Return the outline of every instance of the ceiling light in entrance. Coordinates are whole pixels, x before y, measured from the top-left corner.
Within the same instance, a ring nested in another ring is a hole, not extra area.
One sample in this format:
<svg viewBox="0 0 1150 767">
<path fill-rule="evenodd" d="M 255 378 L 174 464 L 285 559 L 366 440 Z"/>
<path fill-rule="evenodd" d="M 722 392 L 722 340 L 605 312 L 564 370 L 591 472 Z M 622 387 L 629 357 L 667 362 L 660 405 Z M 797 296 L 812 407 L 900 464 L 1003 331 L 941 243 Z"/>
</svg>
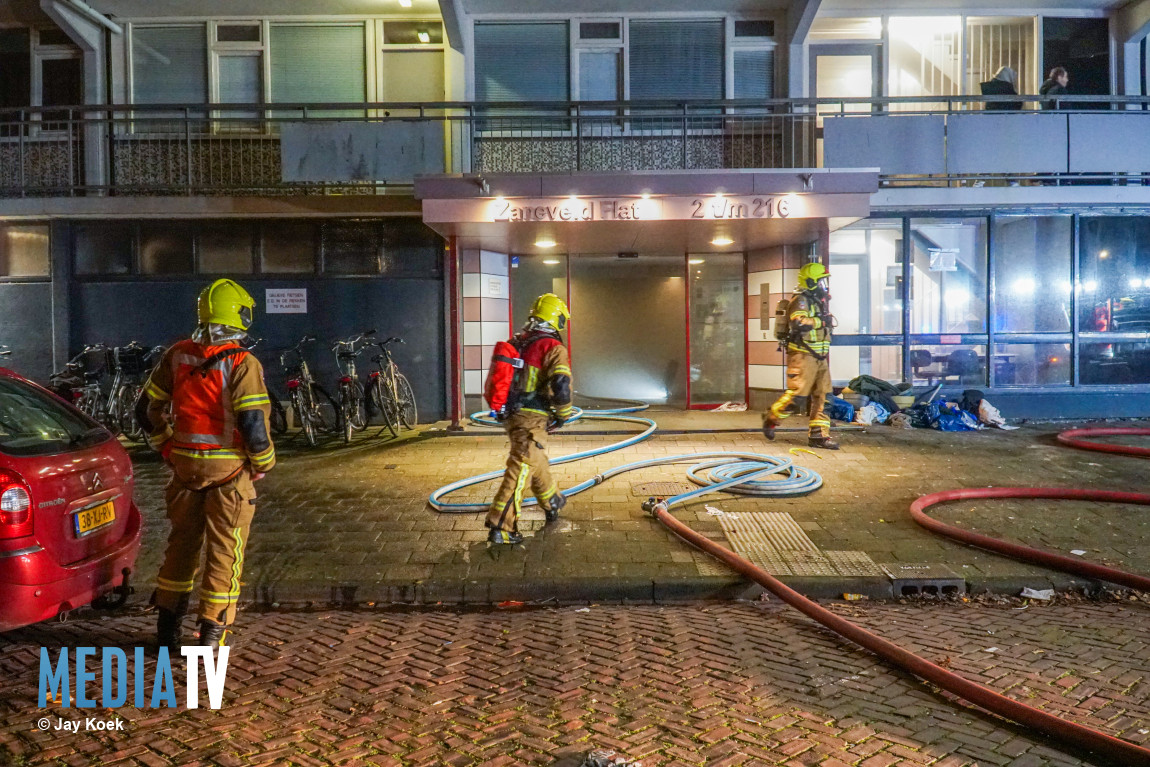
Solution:
<svg viewBox="0 0 1150 767">
<path fill-rule="evenodd" d="M 417 30 L 417 38 L 421 44 L 426 44 L 430 43 L 430 35 L 428 31 L 424 30 Z"/>
<path fill-rule="evenodd" d="M 546 265 L 558 265 L 562 262 L 557 259 L 544 259 L 542 263 Z"/>
<path fill-rule="evenodd" d="M 412 7 L 412 0 L 399 0 L 399 4 L 401 7 L 408 8 Z"/>
<path fill-rule="evenodd" d="M 722 235 L 720 235 L 711 240 L 711 244 L 716 246 L 723 247 L 731 245 L 734 243 L 733 239 Z"/>
<path fill-rule="evenodd" d="M 700 265 L 705 263 L 705 259 L 699 258 L 693 258 L 688 260 L 689 265 Z"/>
<path fill-rule="evenodd" d="M 551 248 L 556 246 L 557 242 L 550 237 L 542 236 L 535 241 L 535 246 L 541 248 Z"/>
</svg>

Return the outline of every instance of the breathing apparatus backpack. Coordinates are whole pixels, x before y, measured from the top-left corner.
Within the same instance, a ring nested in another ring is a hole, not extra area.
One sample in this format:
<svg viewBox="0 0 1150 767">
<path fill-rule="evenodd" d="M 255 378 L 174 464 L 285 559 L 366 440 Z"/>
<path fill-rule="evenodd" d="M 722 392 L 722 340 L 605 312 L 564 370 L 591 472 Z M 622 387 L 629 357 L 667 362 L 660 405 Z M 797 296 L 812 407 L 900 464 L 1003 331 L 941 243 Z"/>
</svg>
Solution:
<svg viewBox="0 0 1150 767">
<path fill-rule="evenodd" d="M 513 341 L 500 341 L 494 347 L 484 388 L 484 396 L 495 418 L 502 419 L 514 412 L 518 404 L 519 393 L 523 390 L 519 372 L 526 366 L 520 349 Z"/>
<path fill-rule="evenodd" d="M 775 339 L 781 342 L 786 342 L 790 334 L 790 326 L 789 319 L 791 298 L 785 297 L 777 303 L 774 316 L 775 321 L 774 326 L 774 335 Z"/>
</svg>

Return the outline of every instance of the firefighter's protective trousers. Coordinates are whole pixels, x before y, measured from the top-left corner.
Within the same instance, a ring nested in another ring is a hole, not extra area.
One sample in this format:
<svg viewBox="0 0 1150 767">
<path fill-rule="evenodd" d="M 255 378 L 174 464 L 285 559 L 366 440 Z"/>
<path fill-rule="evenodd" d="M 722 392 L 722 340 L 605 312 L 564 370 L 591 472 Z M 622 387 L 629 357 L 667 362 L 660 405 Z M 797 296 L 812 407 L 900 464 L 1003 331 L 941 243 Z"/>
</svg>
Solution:
<svg viewBox="0 0 1150 767">
<path fill-rule="evenodd" d="M 157 606 L 180 612 L 194 586 L 196 572 L 206 545 L 206 555 L 199 593 L 199 619 L 227 625 L 234 623 L 246 545 L 255 508 L 256 492 L 249 472 L 245 467 L 233 479 L 221 485 L 197 490 L 184 486 L 174 474 L 165 493 L 168 516 L 171 526 L 164 561 L 157 579 L 157 588 L 154 600 Z"/>
<path fill-rule="evenodd" d="M 804 396 L 808 397 L 809 434 L 811 438 L 828 437 L 830 432 L 830 421 L 825 412 L 826 395 L 832 391 L 832 386 L 828 359 L 821 360 L 810 354 L 789 350 L 787 356 L 786 379 L 786 390 L 772 406 L 765 416 L 765 421 L 776 424 L 789 415 L 786 410 L 796 396 Z"/>
<path fill-rule="evenodd" d="M 557 487 L 551 475 L 546 449 L 548 416 L 538 412 L 520 411 L 503 422 L 510 441 L 510 451 L 504 476 L 490 509 L 486 521 L 488 527 L 509 531 L 516 531 L 523 498 L 527 496 L 528 489 L 544 505 L 557 491 Z"/>
</svg>

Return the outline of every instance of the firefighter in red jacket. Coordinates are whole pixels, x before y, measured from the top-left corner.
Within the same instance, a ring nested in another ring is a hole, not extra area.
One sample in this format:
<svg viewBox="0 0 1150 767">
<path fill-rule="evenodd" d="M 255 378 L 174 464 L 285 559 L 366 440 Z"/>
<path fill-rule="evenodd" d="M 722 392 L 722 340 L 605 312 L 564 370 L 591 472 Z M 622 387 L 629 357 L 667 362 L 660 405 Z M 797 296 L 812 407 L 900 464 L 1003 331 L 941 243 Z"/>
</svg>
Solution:
<svg viewBox="0 0 1150 767">
<path fill-rule="evenodd" d="M 148 428 L 150 443 L 172 467 L 173 474 L 165 495 L 171 529 L 153 600 L 158 612 L 158 643 L 176 652 L 182 644 L 181 623 L 192 593 L 200 561 L 206 547 L 205 565 L 199 592 L 200 645 L 221 646 L 227 643 L 227 629 L 235 619 L 245 547 L 255 508 L 254 484 L 275 464 L 275 451 L 269 435 L 270 400 L 260 362 L 237 342 L 246 337 L 255 303 L 242 286 L 223 278 L 205 289 L 198 298 L 198 326 L 190 339 L 173 344 L 151 374 L 137 408 L 137 415 Z"/>
<path fill-rule="evenodd" d="M 517 525 L 525 491 L 529 481 L 534 496 L 549 522 L 555 521 L 567 501 L 551 477 L 546 449 L 547 432 L 561 427 L 572 415 L 572 379 L 568 353 L 559 336 L 570 317 L 567 307 L 558 296 L 548 293 L 539 297 L 533 305 L 527 325 L 512 342 L 519 351 L 524 366 L 517 376 L 516 405 L 510 414 L 501 414 L 510 442 L 510 452 L 503 480 L 492 503 L 486 520 L 490 542 L 498 544 L 519 544 L 523 539 Z"/>
</svg>

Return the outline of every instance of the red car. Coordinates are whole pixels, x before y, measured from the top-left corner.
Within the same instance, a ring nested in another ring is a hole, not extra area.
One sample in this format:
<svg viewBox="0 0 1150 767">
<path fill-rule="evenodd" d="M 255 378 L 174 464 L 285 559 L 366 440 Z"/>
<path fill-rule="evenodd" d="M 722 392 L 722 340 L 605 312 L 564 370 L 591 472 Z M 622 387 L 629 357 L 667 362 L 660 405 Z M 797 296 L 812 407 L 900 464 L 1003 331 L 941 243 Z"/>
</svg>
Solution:
<svg viewBox="0 0 1150 767">
<path fill-rule="evenodd" d="M 129 456 L 111 432 L 49 392 L 6 369 L 0 367 L 0 632 L 31 624 L 110 596 L 114 592 L 126 597 L 129 576 L 140 546 L 141 516 L 133 500 L 133 471 Z"/>
</svg>

